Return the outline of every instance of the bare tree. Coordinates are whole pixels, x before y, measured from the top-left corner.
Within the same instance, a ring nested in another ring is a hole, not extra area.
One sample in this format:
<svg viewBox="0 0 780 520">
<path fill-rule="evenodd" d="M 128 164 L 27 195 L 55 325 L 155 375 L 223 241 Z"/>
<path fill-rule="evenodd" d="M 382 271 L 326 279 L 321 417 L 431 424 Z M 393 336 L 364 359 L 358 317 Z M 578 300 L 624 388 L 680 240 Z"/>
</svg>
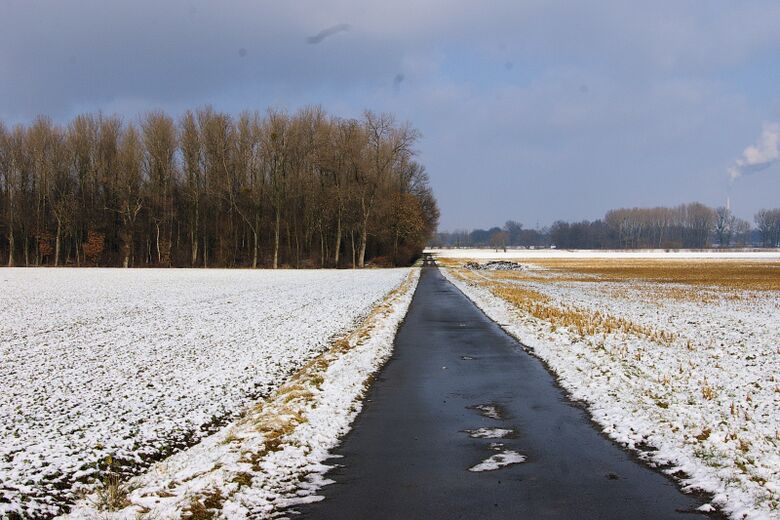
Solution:
<svg viewBox="0 0 780 520">
<path fill-rule="evenodd" d="M 136 222 L 144 204 L 143 195 L 143 175 L 142 171 L 144 156 L 141 138 L 135 126 L 131 125 L 125 131 L 119 146 L 117 164 L 118 179 L 117 184 L 117 206 L 115 210 L 120 214 L 122 222 L 121 240 L 122 244 L 122 265 L 126 268 L 130 266 L 134 258 L 134 237 L 136 229 Z"/>
<path fill-rule="evenodd" d="M 725 207 L 718 207 L 715 211 L 715 232 L 718 243 L 721 247 L 726 247 L 730 245 L 734 231 L 735 217 L 729 209 Z"/>
<path fill-rule="evenodd" d="M 500 249 L 506 250 L 508 238 L 508 233 L 505 231 L 496 231 L 491 235 L 490 240 L 491 247 L 497 251 Z"/>
<path fill-rule="evenodd" d="M 773 227 L 773 219 L 771 210 L 761 209 L 754 215 L 754 221 L 760 234 L 763 247 L 770 247 Z"/>
<path fill-rule="evenodd" d="M 264 152 L 263 156 L 264 168 L 267 173 L 270 195 L 270 202 L 273 212 L 273 255 L 272 268 L 277 269 L 279 265 L 280 245 L 281 219 L 287 192 L 286 187 L 289 167 L 288 144 L 289 137 L 288 118 L 285 113 L 269 109 L 262 132 Z"/>
<path fill-rule="evenodd" d="M 205 171 L 202 141 L 196 118 L 192 111 L 186 111 L 180 123 L 180 143 L 184 174 L 184 184 L 183 188 L 184 198 L 183 203 L 187 208 L 189 228 L 190 256 L 190 265 L 194 266 L 198 263 L 201 223 L 201 216 L 205 185 Z"/>
<path fill-rule="evenodd" d="M 737 245 L 742 246 L 750 244 L 751 238 L 751 226 L 749 222 L 743 219 L 736 218 L 733 226 L 733 233 L 734 239 Z"/>
<path fill-rule="evenodd" d="M 12 137 L 4 125 L 0 122 L 0 195 L 2 195 L 3 207 L 2 216 L 8 243 L 8 256 L 6 264 L 9 268 L 14 266 L 15 237 L 15 216 L 17 208 L 16 201 L 18 185 L 13 151 L 14 141 Z"/>
<path fill-rule="evenodd" d="M 763 247 L 776 247 L 780 246 L 780 208 L 775 209 L 762 209 L 757 212 L 754 219 L 761 237 Z"/>
<path fill-rule="evenodd" d="M 177 149 L 177 134 L 173 120 L 163 112 L 151 112 L 145 117 L 141 124 L 144 147 L 144 164 L 148 185 L 148 195 L 150 210 L 155 232 L 154 237 L 157 263 L 161 265 L 171 265 L 171 244 L 173 209 L 173 187 L 175 180 L 175 157 Z"/>
</svg>

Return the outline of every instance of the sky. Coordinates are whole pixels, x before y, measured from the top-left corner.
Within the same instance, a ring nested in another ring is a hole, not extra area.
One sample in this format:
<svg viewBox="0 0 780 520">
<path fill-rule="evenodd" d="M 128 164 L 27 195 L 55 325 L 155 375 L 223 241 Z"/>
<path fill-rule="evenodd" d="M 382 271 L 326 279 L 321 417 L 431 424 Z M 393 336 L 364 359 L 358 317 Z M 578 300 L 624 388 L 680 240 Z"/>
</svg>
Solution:
<svg viewBox="0 0 780 520">
<path fill-rule="evenodd" d="M 672 205 L 693 201 L 722 206 L 729 195 L 734 213 L 749 220 L 761 207 L 780 207 L 780 139 L 780 2 L 707 0 L 603 1 L 511 0 L 477 2 L 464 0 L 325 1 L 201 0 L 0 0 L 0 117 L 6 124 L 27 123 L 40 113 L 64 123 L 78 113 L 100 111 L 134 120 L 147 110 L 162 109 L 174 114 L 208 104 L 230 113 L 272 107 L 291 110 L 317 103 L 336 116 L 357 117 L 366 109 L 391 113 L 420 129 L 419 160 L 426 167 L 441 209 L 440 230 L 498 226 L 511 218 L 529 227 L 548 225 L 556 220 L 594 220 L 613 207 Z"/>
</svg>

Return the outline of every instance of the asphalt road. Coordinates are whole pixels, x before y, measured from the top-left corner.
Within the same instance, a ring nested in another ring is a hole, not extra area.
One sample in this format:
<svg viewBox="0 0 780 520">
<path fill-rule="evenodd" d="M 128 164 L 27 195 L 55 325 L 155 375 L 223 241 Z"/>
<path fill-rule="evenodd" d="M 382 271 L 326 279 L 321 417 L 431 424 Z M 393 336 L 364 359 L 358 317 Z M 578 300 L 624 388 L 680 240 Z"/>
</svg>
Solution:
<svg viewBox="0 0 780 520">
<path fill-rule="evenodd" d="M 337 482 L 321 489 L 324 501 L 294 508 L 304 519 L 456 519 L 495 518 L 530 519 L 626 519 L 707 518 L 693 511 L 703 502 L 680 492 L 672 481 L 636 461 L 631 455 L 600 434 L 583 410 L 568 401 L 545 367 L 491 321 L 434 268 L 425 267 L 407 317 L 397 335 L 394 354 L 370 390 L 365 407 L 336 453 L 341 458 L 330 461 L 340 465 L 327 476 Z M 527 458 L 524 462 L 485 472 L 473 472 L 468 469 L 503 450 L 511 450 Z M 464 431 L 482 427 L 512 429 L 511 437 L 496 439 L 474 438 Z M 493 405 L 500 418 L 490 418 L 492 410 L 472 408 L 481 405 Z"/>
</svg>

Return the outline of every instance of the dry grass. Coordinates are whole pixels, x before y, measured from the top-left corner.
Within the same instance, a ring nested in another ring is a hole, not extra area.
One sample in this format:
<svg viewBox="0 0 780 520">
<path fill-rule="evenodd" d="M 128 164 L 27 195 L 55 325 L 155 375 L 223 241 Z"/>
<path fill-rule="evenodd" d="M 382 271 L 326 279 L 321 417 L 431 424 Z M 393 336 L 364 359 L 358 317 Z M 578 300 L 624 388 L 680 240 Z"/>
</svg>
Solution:
<svg viewBox="0 0 780 520">
<path fill-rule="evenodd" d="M 520 310 L 536 318 L 550 323 L 553 330 L 561 327 L 577 333 L 581 337 L 619 332 L 648 338 L 660 344 L 670 345 L 675 339 L 674 334 L 645 327 L 625 319 L 616 317 L 600 311 L 593 311 L 554 304 L 549 297 L 537 291 L 512 283 L 505 283 L 499 278 L 505 278 L 506 273 L 500 273 L 500 276 L 484 276 L 468 270 L 457 270 L 456 275 L 471 283 L 477 283 L 489 288 L 494 295 L 511 303 Z"/>
<path fill-rule="evenodd" d="M 705 378 L 701 383 L 701 387 L 702 397 L 707 400 L 712 400 L 718 395 L 714 387 L 710 385 L 708 381 Z"/>
<path fill-rule="evenodd" d="M 217 517 L 224 501 L 220 489 L 214 491 L 203 495 L 199 497 L 193 497 L 189 505 L 182 518 L 186 520 L 211 520 Z"/>
<path fill-rule="evenodd" d="M 113 473 L 108 473 L 100 486 L 96 489 L 95 500 L 95 507 L 99 510 L 112 512 L 117 511 L 129 505 L 128 495 L 130 490 L 121 480 L 120 475 Z"/>
<path fill-rule="evenodd" d="M 238 485 L 239 489 L 246 486 L 251 486 L 252 480 L 253 478 L 251 474 L 244 472 L 240 472 L 235 475 L 231 481 L 232 482 Z"/>
<path fill-rule="evenodd" d="M 741 290 L 731 289 L 708 288 L 689 286 L 671 286 L 659 284 L 635 284 L 611 288 L 608 292 L 612 297 L 627 300 L 634 300 L 639 299 L 650 302 L 662 302 L 671 300 L 704 304 L 714 304 L 724 300 L 733 300 L 738 301 L 753 297 Z"/>
</svg>

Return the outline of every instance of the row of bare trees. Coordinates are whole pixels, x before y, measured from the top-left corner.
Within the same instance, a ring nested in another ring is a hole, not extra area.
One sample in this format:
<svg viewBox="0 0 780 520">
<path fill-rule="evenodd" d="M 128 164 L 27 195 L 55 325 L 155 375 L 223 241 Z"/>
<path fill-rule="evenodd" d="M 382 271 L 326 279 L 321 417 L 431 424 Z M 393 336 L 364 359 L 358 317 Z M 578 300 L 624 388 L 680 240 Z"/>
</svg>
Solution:
<svg viewBox="0 0 780 520">
<path fill-rule="evenodd" d="M 676 207 L 634 208 L 622 208 L 608 211 L 603 219 L 592 221 L 571 222 L 557 221 L 549 228 L 537 229 L 524 229 L 521 223 L 509 220 L 503 227 L 446 233 L 438 233 L 433 240 L 433 245 L 454 246 L 489 246 L 498 250 L 507 246 L 534 247 L 553 247 L 577 249 L 660 248 L 705 248 L 715 244 L 721 247 L 761 244 L 765 247 L 780 247 L 780 209 L 761 210 L 753 217 L 756 225 L 755 231 L 747 220 L 738 218 L 726 207 L 711 208 L 700 203 L 688 203 Z"/>
<path fill-rule="evenodd" d="M 359 120 L 330 117 L 320 107 L 309 107 L 292 114 L 281 111 L 246 112 L 234 117 L 208 107 L 186 112 L 178 121 L 163 112 L 146 113 L 137 123 L 99 114 L 80 115 L 63 127 L 42 116 L 30 124 L 8 128 L 0 123 L 0 249 L 7 265 L 224 266 L 364 267 L 367 263 L 404 264 L 415 258 L 438 223 L 438 210 L 424 169 L 414 158 L 418 131 L 386 114 L 367 113 Z"/>
<path fill-rule="evenodd" d="M 656 247 L 682 247 L 703 248 L 709 245 L 710 236 L 715 228 L 719 213 L 730 216 L 730 211 L 724 208 L 714 210 L 700 203 L 695 202 L 671 208 L 664 207 L 648 208 L 624 208 L 608 211 L 603 221 L 611 228 L 617 230 L 620 246 L 625 248 Z M 749 224 L 743 221 L 738 225 L 750 229 Z M 721 221 L 721 226 L 726 225 Z"/>
</svg>

